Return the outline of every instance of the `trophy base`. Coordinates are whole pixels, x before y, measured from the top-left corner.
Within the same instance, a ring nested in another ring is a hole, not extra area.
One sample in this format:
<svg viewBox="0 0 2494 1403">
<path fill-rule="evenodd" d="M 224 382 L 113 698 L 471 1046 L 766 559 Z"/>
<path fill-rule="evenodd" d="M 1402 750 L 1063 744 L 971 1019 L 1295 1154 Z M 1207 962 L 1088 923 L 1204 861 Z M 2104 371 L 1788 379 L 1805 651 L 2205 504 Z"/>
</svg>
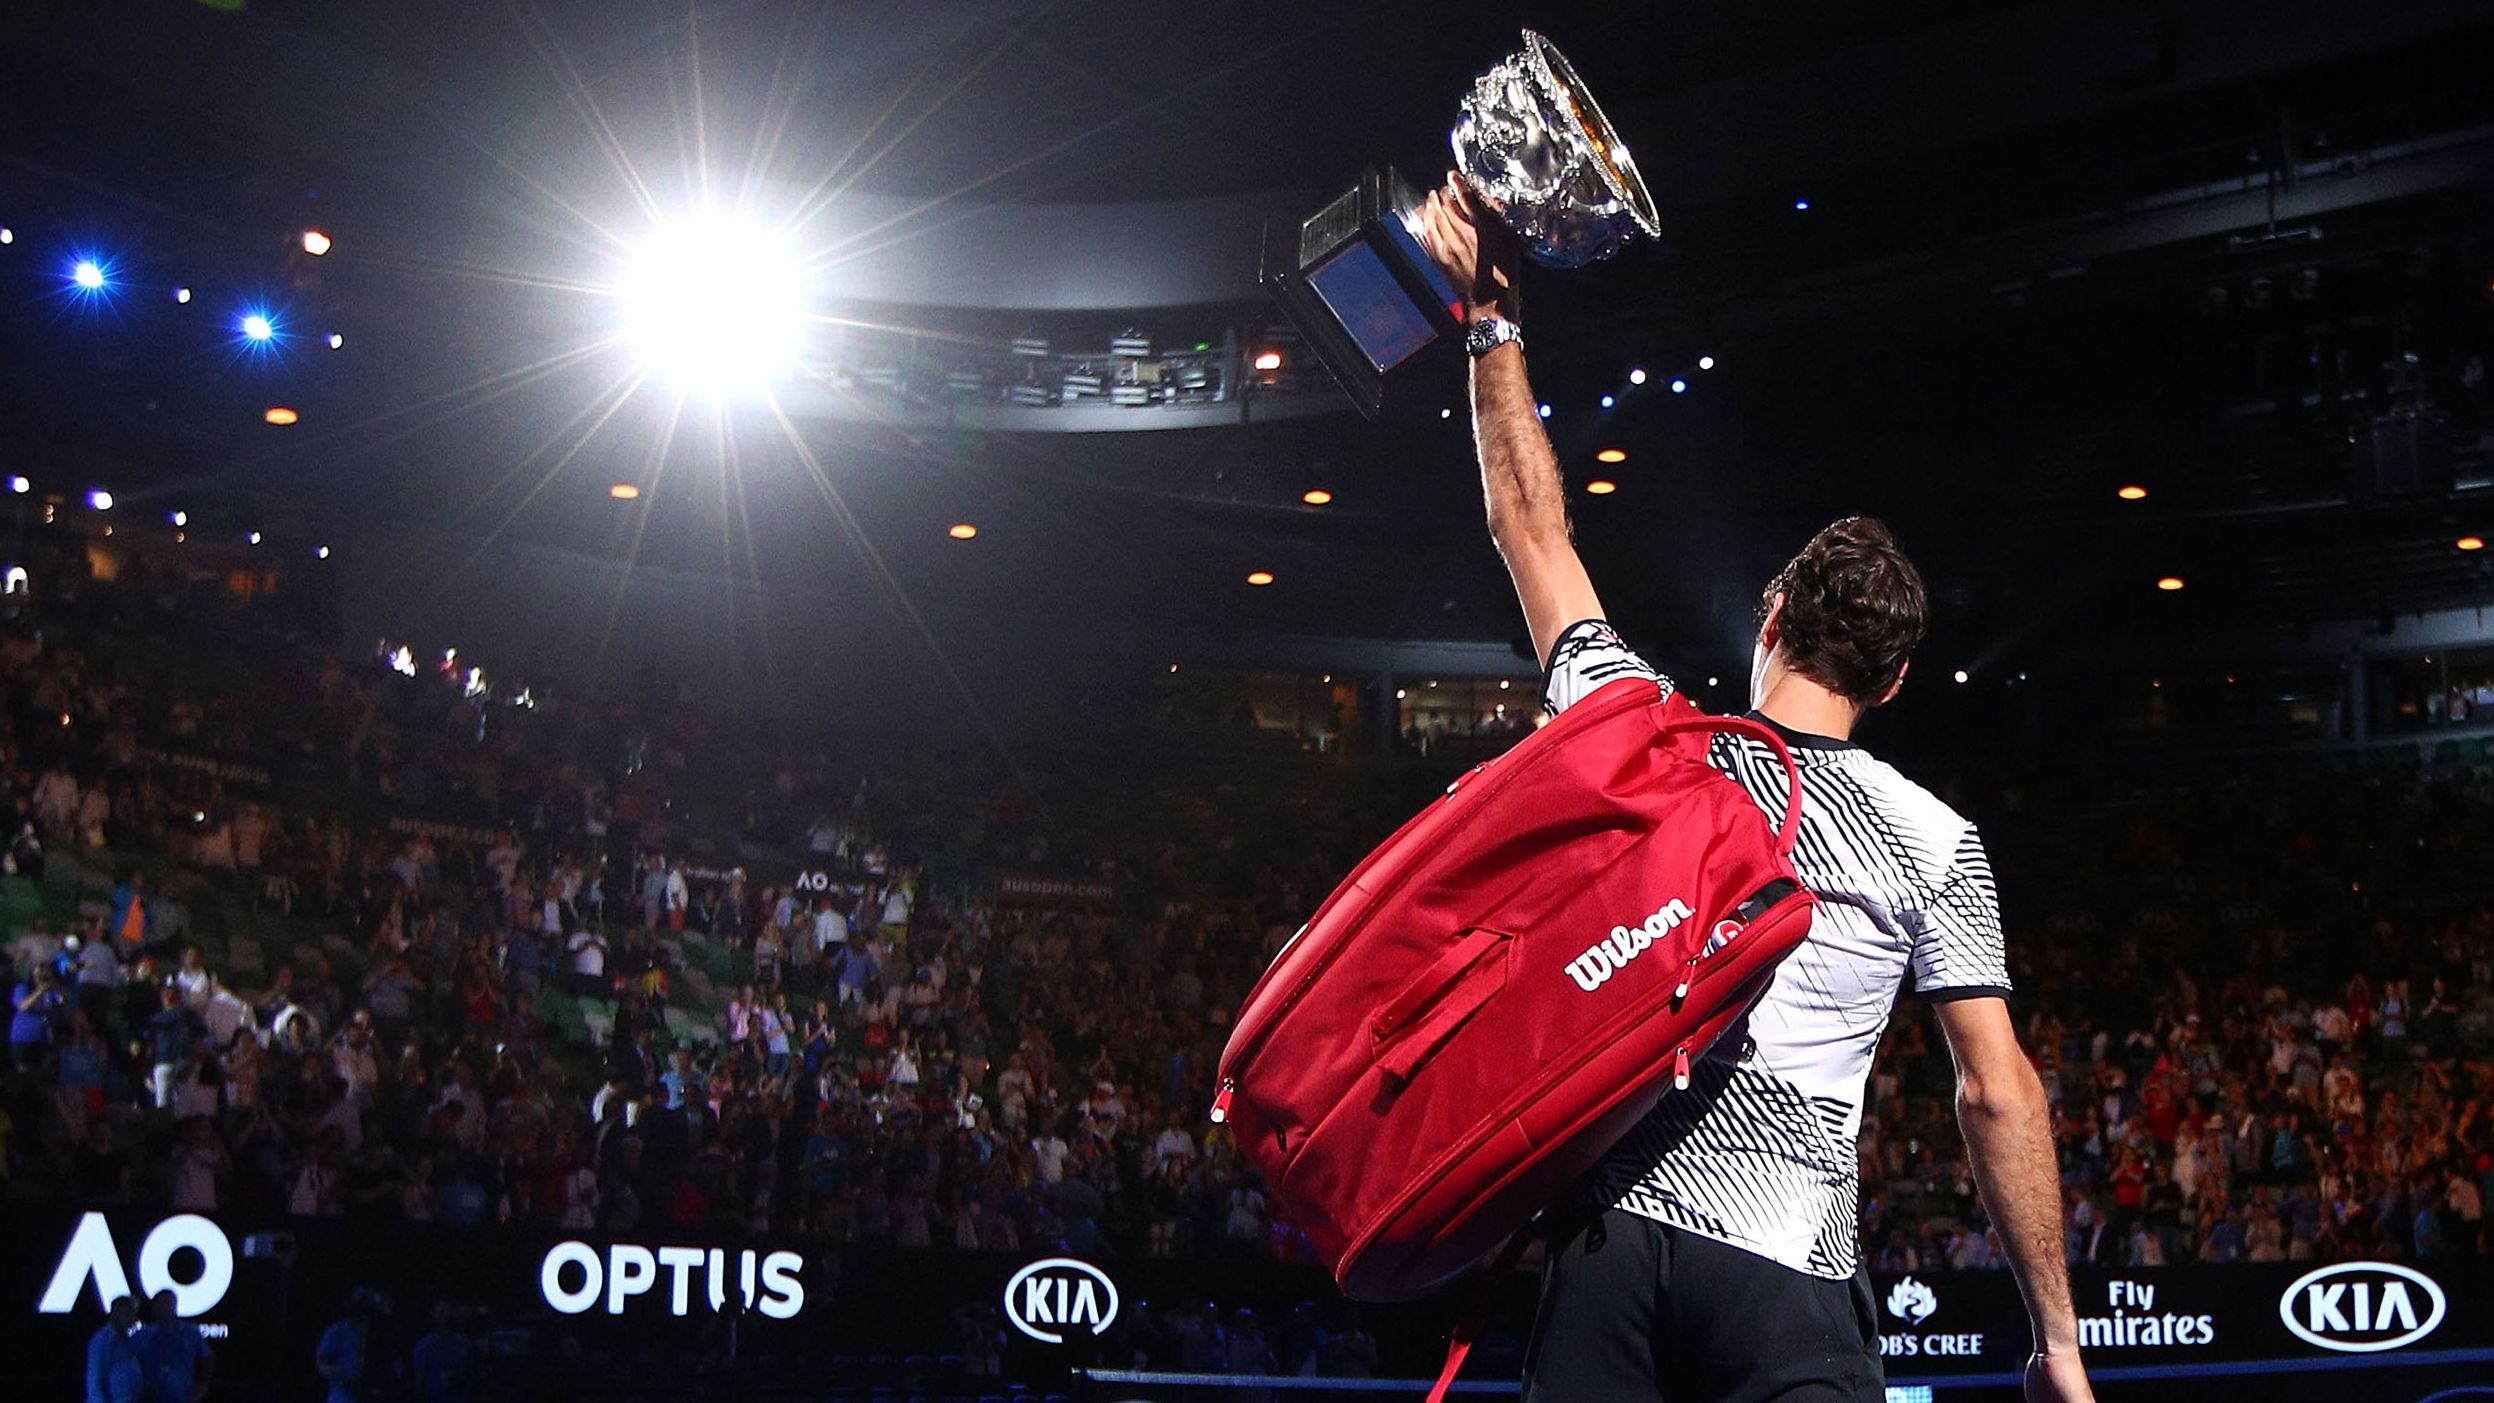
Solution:
<svg viewBox="0 0 2494 1403">
<path fill-rule="evenodd" d="M 1386 375 L 1442 337 L 1460 330 L 1461 298 L 1411 231 L 1409 217 L 1423 199 L 1396 171 L 1369 168 L 1356 185 L 1299 226 L 1295 238 L 1268 229 L 1262 281 L 1322 363 L 1366 417 L 1374 418 L 1383 407 Z"/>
</svg>

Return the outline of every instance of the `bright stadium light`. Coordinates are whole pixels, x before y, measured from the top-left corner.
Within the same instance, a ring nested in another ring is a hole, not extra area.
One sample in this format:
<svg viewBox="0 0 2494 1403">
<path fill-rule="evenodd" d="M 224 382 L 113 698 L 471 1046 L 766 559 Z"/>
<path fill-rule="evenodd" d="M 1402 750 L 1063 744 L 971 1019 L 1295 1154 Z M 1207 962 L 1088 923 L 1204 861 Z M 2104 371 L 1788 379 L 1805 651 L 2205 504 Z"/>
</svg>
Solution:
<svg viewBox="0 0 2494 1403">
<path fill-rule="evenodd" d="M 89 492 L 87 499 L 89 506 L 98 511 L 108 511 L 112 509 L 115 500 L 111 492 L 101 489 L 96 489 Z"/>
<path fill-rule="evenodd" d="M 87 291 L 100 291 L 105 287 L 107 279 L 105 271 L 101 264 L 92 259 L 81 259 L 76 262 L 72 271 L 72 279 L 76 286 Z"/>
<path fill-rule="evenodd" d="M 272 319 L 264 313 L 252 312 L 242 317 L 238 326 L 242 335 L 252 342 L 265 343 L 273 339 L 276 333 Z"/>
<path fill-rule="evenodd" d="M 632 255 L 619 286 L 628 336 L 644 363 L 687 387 L 714 394 L 757 385 L 794 368 L 803 345 L 805 273 L 780 234 L 755 221 L 710 212 L 658 227 Z"/>
</svg>

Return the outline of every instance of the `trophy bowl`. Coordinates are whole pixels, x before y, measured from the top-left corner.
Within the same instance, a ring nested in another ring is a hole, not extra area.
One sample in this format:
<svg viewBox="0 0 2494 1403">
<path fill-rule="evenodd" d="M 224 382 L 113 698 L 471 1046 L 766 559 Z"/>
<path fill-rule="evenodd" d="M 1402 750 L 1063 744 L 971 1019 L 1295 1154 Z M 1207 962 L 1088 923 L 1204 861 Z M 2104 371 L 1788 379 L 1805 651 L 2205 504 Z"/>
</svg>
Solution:
<svg viewBox="0 0 2494 1403">
<path fill-rule="evenodd" d="M 1515 231 L 1536 263 L 1573 269 L 1610 257 L 1639 237 L 1660 233 L 1654 202 L 1629 152 L 1571 65 L 1547 39 L 1528 28 L 1522 47 L 1481 74 L 1461 104 L 1449 135 L 1457 175 L 1480 202 Z M 1452 287 L 1420 241 L 1418 213 L 1427 194 L 1392 170 L 1370 166 L 1355 186 L 1291 230 L 1267 230 L 1263 281 L 1329 371 L 1365 414 L 1373 417 L 1383 406 L 1386 374 L 1460 328 L 1464 291 Z"/>
<path fill-rule="evenodd" d="M 1572 269 L 1612 256 L 1639 234 L 1654 238 L 1660 231 L 1654 204 L 1630 153 L 1567 60 L 1546 38 L 1527 28 L 1522 48 L 1478 77 L 1450 134 L 1457 172 L 1475 195 L 1496 210 L 1540 264 Z"/>
</svg>

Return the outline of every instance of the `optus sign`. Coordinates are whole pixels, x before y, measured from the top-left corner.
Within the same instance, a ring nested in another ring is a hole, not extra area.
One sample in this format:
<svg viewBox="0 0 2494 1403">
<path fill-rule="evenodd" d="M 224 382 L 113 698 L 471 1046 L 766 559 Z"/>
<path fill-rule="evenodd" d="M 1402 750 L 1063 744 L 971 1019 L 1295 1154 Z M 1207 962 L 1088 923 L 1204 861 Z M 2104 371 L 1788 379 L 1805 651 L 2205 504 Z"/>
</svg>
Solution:
<svg viewBox="0 0 2494 1403">
<path fill-rule="evenodd" d="M 2402 1265 L 2362 1260 L 2323 1267 L 2305 1274 L 2287 1287 L 2279 1302 L 2280 1319 L 2292 1334 L 2310 1344 L 2336 1352 L 2371 1353 L 2398 1349 L 2430 1334 L 2444 1319 L 2448 1308 L 2443 1289 L 2424 1273 Z"/>
<path fill-rule="evenodd" d="M 655 1291 L 661 1271 L 668 1273 L 667 1303 L 672 1316 L 691 1314 L 696 1280 L 702 1287 L 701 1298 L 712 1312 L 727 1310 L 731 1285 L 743 1305 L 773 1319 L 791 1319 L 803 1309 L 806 1295 L 800 1276 L 804 1261 L 798 1253 L 671 1246 L 609 1245 L 603 1253 L 587 1242 L 568 1240 L 549 1249 L 539 1267 L 539 1288 L 544 1301 L 564 1314 L 582 1314 L 603 1306 L 605 1314 L 622 1315 L 632 1299 Z"/>
<path fill-rule="evenodd" d="M 1063 1344 L 1068 1333 L 1079 1331 L 1094 1335 L 1105 1333 L 1117 1316 L 1121 1301 L 1115 1284 L 1102 1269 L 1078 1259 L 1059 1257 L 1032 1262 L 1010 1277 L 1003 1293 L 1007 1318 L 1022 1334 L 1046 1344 Z"/>
</svg>

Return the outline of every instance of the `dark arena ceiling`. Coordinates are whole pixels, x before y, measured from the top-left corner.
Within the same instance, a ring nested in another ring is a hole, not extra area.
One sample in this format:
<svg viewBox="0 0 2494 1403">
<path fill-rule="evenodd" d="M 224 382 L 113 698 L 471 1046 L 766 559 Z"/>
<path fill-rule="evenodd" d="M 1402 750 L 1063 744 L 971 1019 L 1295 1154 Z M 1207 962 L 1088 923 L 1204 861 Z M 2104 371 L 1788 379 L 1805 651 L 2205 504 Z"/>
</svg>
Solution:
<svg viewBox="0 0 2494 1403">
<path fill-rule="evenodd" d="M 1941 632 L 1958 656 L 2023 660 L 2081 640 L 2135 639 L 2185 652 L 2212 628 L 2279 630 L 2490 602 L 2490 561 L 2454 542 L 2493 531 L 2494 11 L 2481 3 L 1539 5 L 1302 3 L 1151 8 L 1093 3 L 111 1 L 17 6 L 0 49 L 0 466 L 73 503 L 101 485 L 135 521 L 184 509 L 205 533 L 268 529 L 410 577 L 512 549 L 733 579 L 790 595 L 862 581 L 936 617 L 975 611 L 1045 627 L 1504 641 L 1516 624 L 1478 520 L 1454 358 L 1415 367 L 1380 420 L 1362 422 L 1287 342 L 1253 282 L 1262 220 L 1306 214 L 1369 160 L 1432 176 L 1458 94 L 1530 22 L 1567 50 L 1637 151 L 1665 213 L 1665 237 L 1607 265 L 1530 284 L 1531 355 L 1570 478 L 1619 486 L 1576 501 L 1580 533 L 1614 611 L 1640 632 L 1733 657 L 1757 585 L 1814 524 L 1851 511 L 1890 516 L 1941 588 Z M 715 406 L 641 377 L 611 341 L 615 268 L 656 216 L 708 201 L 769 211 L 820 261 L 812 374 L 768 399 Z M 1013 404 L 993 378 L 1017 336 L 1093 354 L 1124 328 L 1228 362 L 1228 393 L 1191 409 Z M 84 256 L 110 270 L 103 296 L 81 296 L 65 275 Z M 267 345 L 232 334 L 255 307 L 280 322 Z M 1284 370 L 1246 386 L 1249 355 L 1282 346 Z"/>
</svg>

